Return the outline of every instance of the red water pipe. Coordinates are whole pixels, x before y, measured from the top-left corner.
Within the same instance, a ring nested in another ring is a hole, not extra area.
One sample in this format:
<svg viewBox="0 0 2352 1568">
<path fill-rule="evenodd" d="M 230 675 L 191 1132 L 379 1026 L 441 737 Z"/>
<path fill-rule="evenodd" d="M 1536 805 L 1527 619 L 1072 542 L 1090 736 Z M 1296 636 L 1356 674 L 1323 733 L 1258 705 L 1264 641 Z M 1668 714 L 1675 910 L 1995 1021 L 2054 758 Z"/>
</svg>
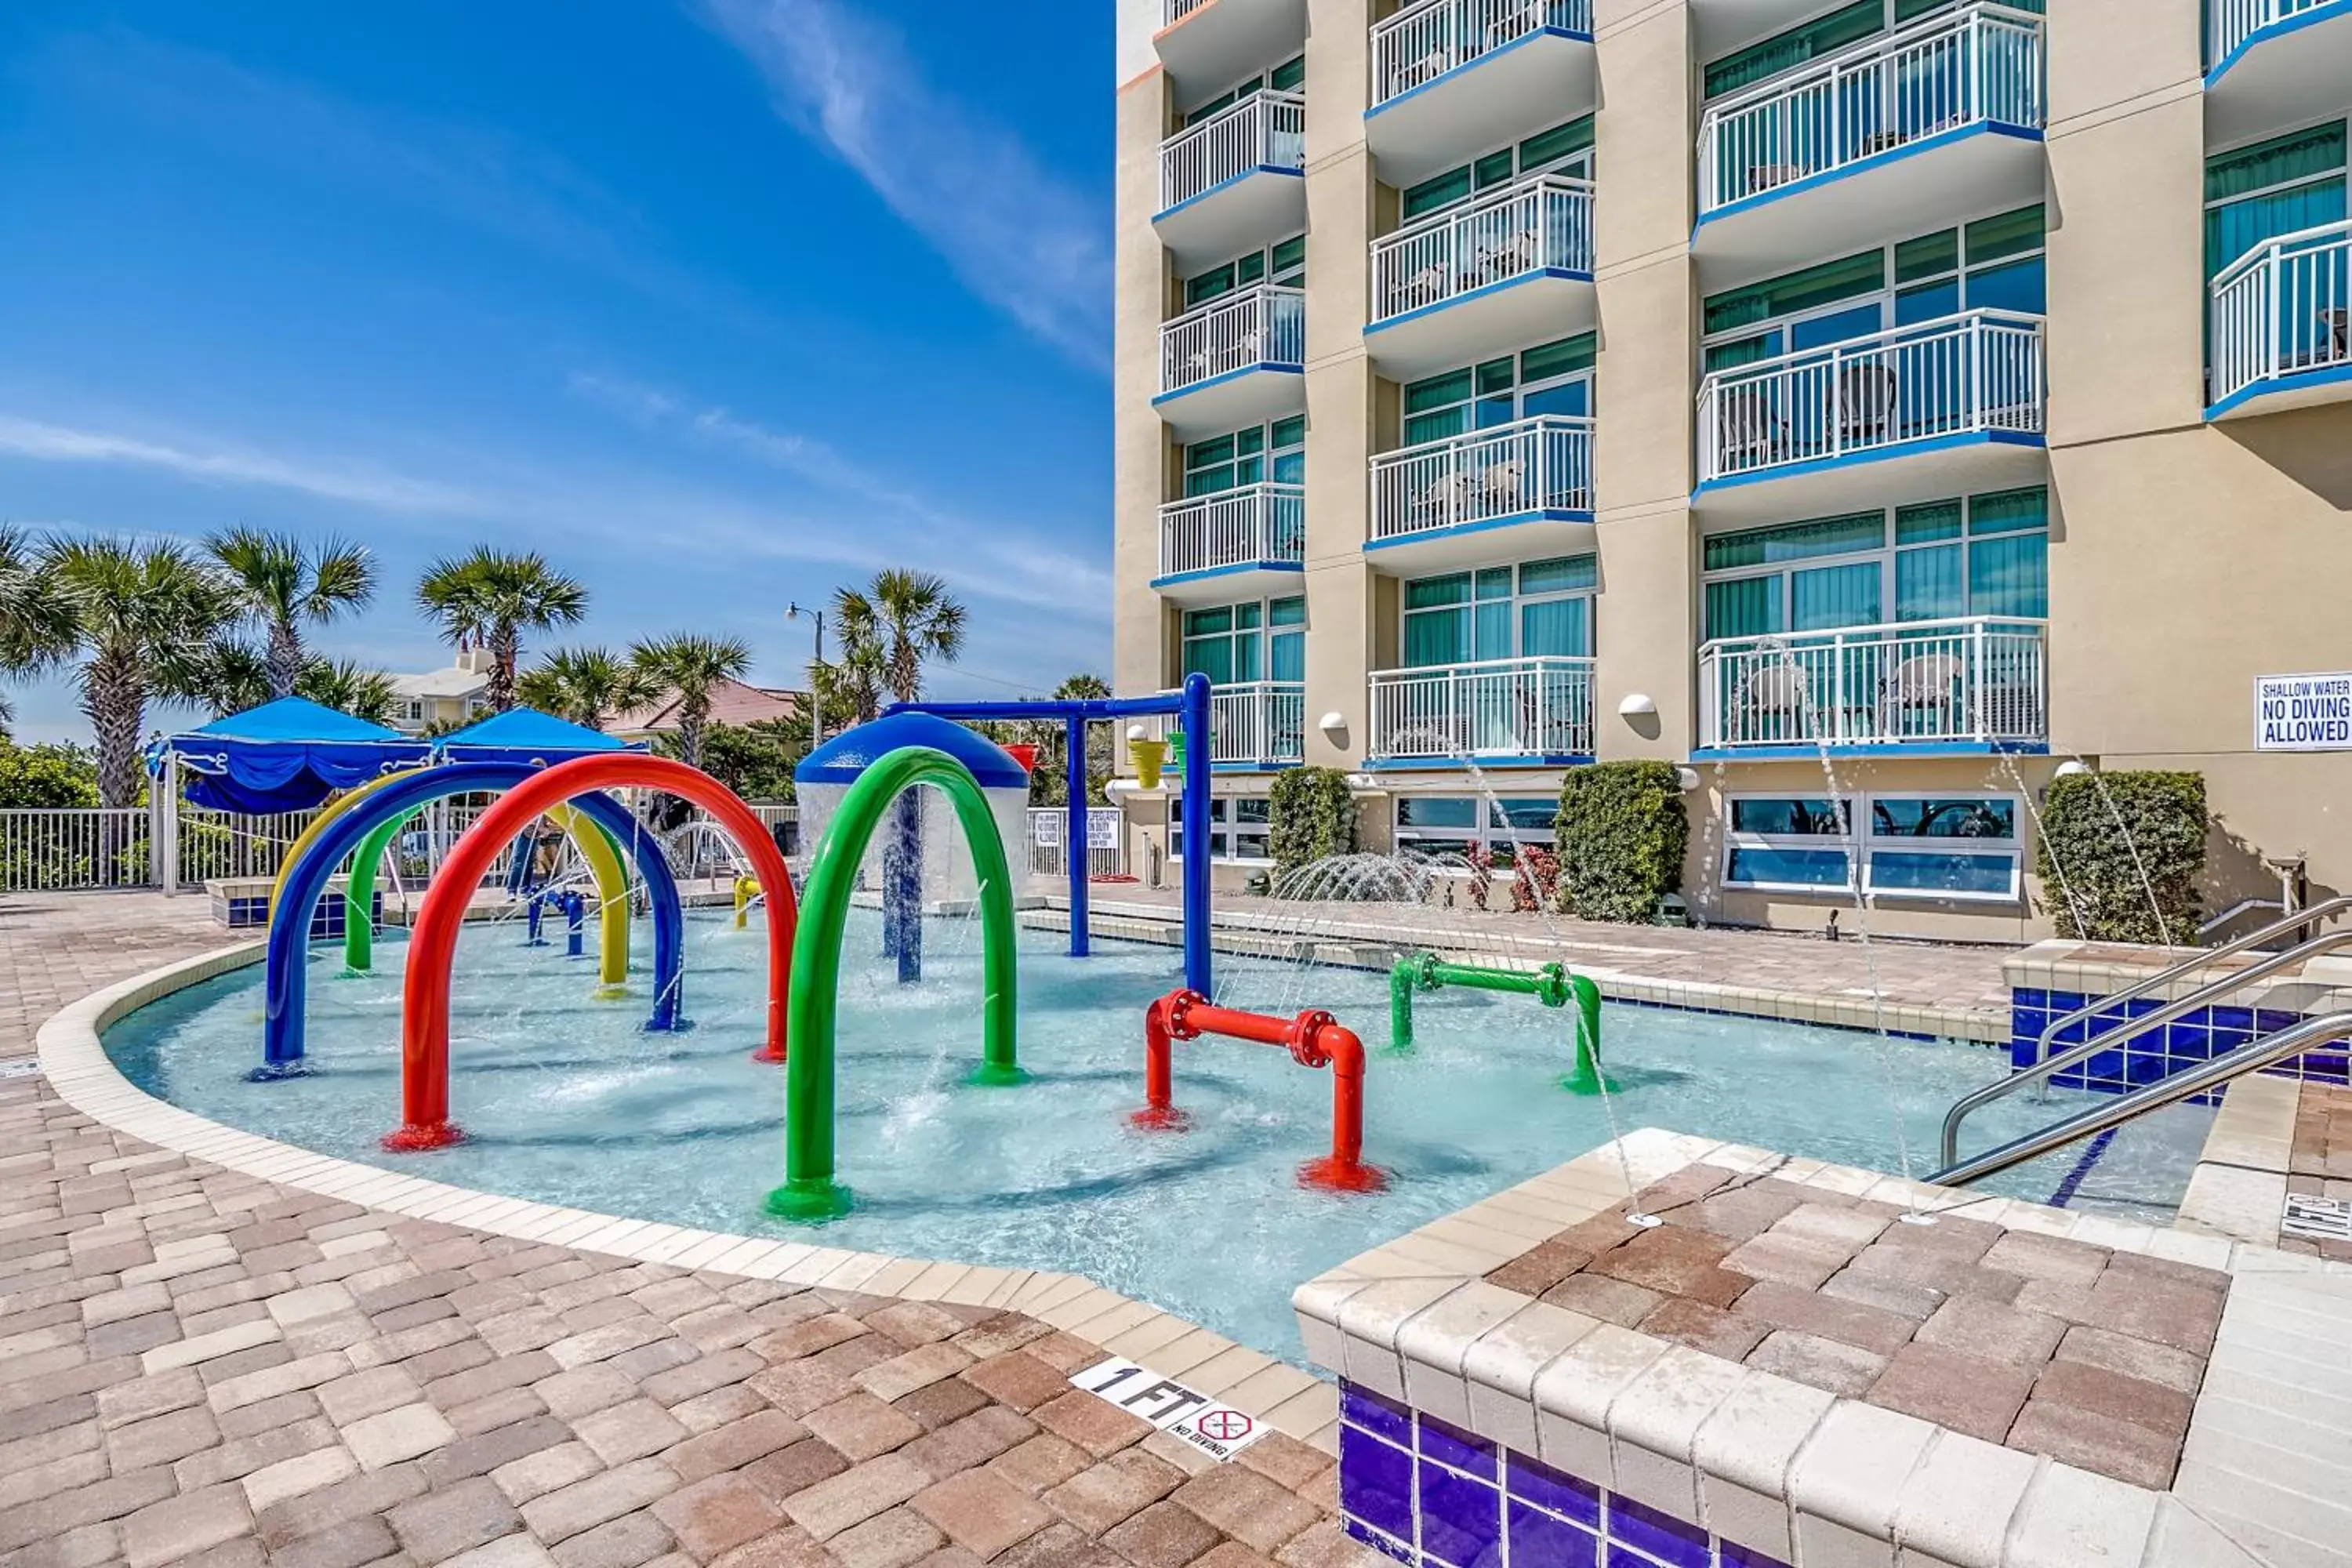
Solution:
<svg viewBox="0 0 2352 1568">
<path fill-rule="evenodd" d="M 1337 1191 L 1370 1192 L 1386 1186 L 1385 1173 L 1362 1162 L 1362 1094 L 1365 1057 L 1360 1038 L 1326 1011 L 1307 1010 L 1289 1019 L 1217 1006 L 1192 990 L 1179 989 L 1151 1003 L 1146 1014 L 1146 1108 L 1130 1115 L 1131 1124 L 1150 1130 L 1176 1130 L 1188 1125 L 1189 1118 L 1172 1104 L 1172 1042 L 1213 1035 L 1280 1047 L 1307 1068 L 1331 1067 L 1334 1087 L 1331 1150 L 1328 1156 L 1305 1163 L 1298 1173 L 1301 1185 Z"/>
<path fill-rule="evenodd" d="M 766 896 L 770 980 L 766 1042 L 754 1059 L 781 1062 L 785 1056 L 786 998 L 797 907 L 788 869 L 768 830 L 737 795 L 710 776 L 677 761 L 635 752 L 610 752 L 577 758 L 549 768 L 503 794 L 459 839 L 426 892 L 413 931 L 404 988 L 403 1126 L 383 1139 L 384 1148 L 397 1152 L 440 1148 L 463 1137 L 448 1117 L 448 1045 L 451 969 L 459 930 L 472 898 L 495 858 L 529 824 L 555 805 L 592 791 L 620 786 L 649 787 L 684 797 L 705 808 L 740 845 Z"/>
</svg>

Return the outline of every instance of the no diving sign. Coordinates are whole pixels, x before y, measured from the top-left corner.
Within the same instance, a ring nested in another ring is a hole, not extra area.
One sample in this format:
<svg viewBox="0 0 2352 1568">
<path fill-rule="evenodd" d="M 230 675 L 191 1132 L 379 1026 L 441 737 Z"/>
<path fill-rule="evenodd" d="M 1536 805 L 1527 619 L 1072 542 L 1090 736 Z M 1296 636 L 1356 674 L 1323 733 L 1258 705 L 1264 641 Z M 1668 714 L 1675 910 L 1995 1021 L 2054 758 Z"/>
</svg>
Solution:
<svg viewBox="0 0 2352 1568">
<path fill-rule="evenodd" d="M 1256 1417 L 1128 1360 L 1113 1358 L 1072 1374 L 1071 1384 L 1142 1418 L 1222 1462 L 1230 1458 L 1265 1434 L 1265 1425 Z"/>
</svg>

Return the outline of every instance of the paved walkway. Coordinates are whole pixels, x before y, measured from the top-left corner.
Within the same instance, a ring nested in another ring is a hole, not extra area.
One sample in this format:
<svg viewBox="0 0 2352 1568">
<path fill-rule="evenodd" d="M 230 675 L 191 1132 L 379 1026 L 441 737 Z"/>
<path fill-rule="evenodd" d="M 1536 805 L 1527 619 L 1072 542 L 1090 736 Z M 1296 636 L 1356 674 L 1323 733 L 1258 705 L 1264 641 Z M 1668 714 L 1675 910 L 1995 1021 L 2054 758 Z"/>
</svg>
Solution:
<svg viewBox="0 0 2352 1568">
<path fill-rule="evenodd" d="M 0 1079 L 0 1568 L 1349 1568 L 1377 1561 L 1337 1533 L 1330 1458 L 1278 1433 L 1212 1468 L 1139 1420 L 1067 1385 L 1066 1373 L 1102 1357 L 1097 1346 L 1022 1315 L 679 1270 L 386 1215 L 224 1170 L 110 1131 L 63 1104 L 37 1075 Z M 0 901 L 0 1058 L 27 1055 L 34 1028 L 58 1005 L 132 973 L 222 944 L 199 900 L 90 895 Z"/>
</svg>

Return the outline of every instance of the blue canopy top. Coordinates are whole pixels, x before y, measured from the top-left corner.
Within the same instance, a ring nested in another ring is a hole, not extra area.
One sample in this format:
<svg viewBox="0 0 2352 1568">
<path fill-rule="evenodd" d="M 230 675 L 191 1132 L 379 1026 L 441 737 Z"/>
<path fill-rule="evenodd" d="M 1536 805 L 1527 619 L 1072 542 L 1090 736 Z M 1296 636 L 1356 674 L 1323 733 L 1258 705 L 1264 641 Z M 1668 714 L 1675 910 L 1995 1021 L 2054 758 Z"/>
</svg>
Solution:
<svg viewBox="0 0 2352 1568">
<path fill-rule="evenodd" d="M 299 697 L 286 697 L 151 744 L 145 755 L 151 773 L 160 773 L 164 757 L 174 753 L 194 776 L 186 788 L 189 800 L 201 807 L 254 815 L 308 809 L 336 791 L 352 788 L 396 767 L 418 764 L 429 760 L 430 743 Z"/>
<path fill-rule="evenodd" d="M 944 752 L 966 766 L 982 788 L 1026 788 L 1028 774 L 1008 752 L 967 727 L 929 713 L 896 712 L 855 727 L 812 751 L 793 770 L 796 784 L 845 784 L 855 782 L 866 768 L 888 752 L 908 746 L 926 746 Z"/>
<path fill-rule="evenodd" d="M 488 762 L 542 765 L 590 754 L 645 749 L 604 733 L 530 708 L 518 708 L 492 715 L 441 738 L 435 750 L 443 760 L 450 762 Z"/>
</svg>

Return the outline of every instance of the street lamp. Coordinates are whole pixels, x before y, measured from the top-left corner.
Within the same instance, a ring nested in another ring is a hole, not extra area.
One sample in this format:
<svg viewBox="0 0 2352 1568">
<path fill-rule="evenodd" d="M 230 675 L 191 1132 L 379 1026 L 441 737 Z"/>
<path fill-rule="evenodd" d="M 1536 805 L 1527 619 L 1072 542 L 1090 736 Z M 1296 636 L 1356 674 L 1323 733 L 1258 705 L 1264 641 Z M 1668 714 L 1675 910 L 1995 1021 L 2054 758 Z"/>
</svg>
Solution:
<svg viewBox="0 0 2352 1568">
<path fill-rule="evenodd" d="M 789 622 L 808 616 L 814 623 L 814 646 L 810 668 L 812 751 L 823 743 L 822 703 L 816 669 L 823 664 L 824 612 L 803 609 L 795 603 L 788 603 L 786 617 Z"/>
</svg>

